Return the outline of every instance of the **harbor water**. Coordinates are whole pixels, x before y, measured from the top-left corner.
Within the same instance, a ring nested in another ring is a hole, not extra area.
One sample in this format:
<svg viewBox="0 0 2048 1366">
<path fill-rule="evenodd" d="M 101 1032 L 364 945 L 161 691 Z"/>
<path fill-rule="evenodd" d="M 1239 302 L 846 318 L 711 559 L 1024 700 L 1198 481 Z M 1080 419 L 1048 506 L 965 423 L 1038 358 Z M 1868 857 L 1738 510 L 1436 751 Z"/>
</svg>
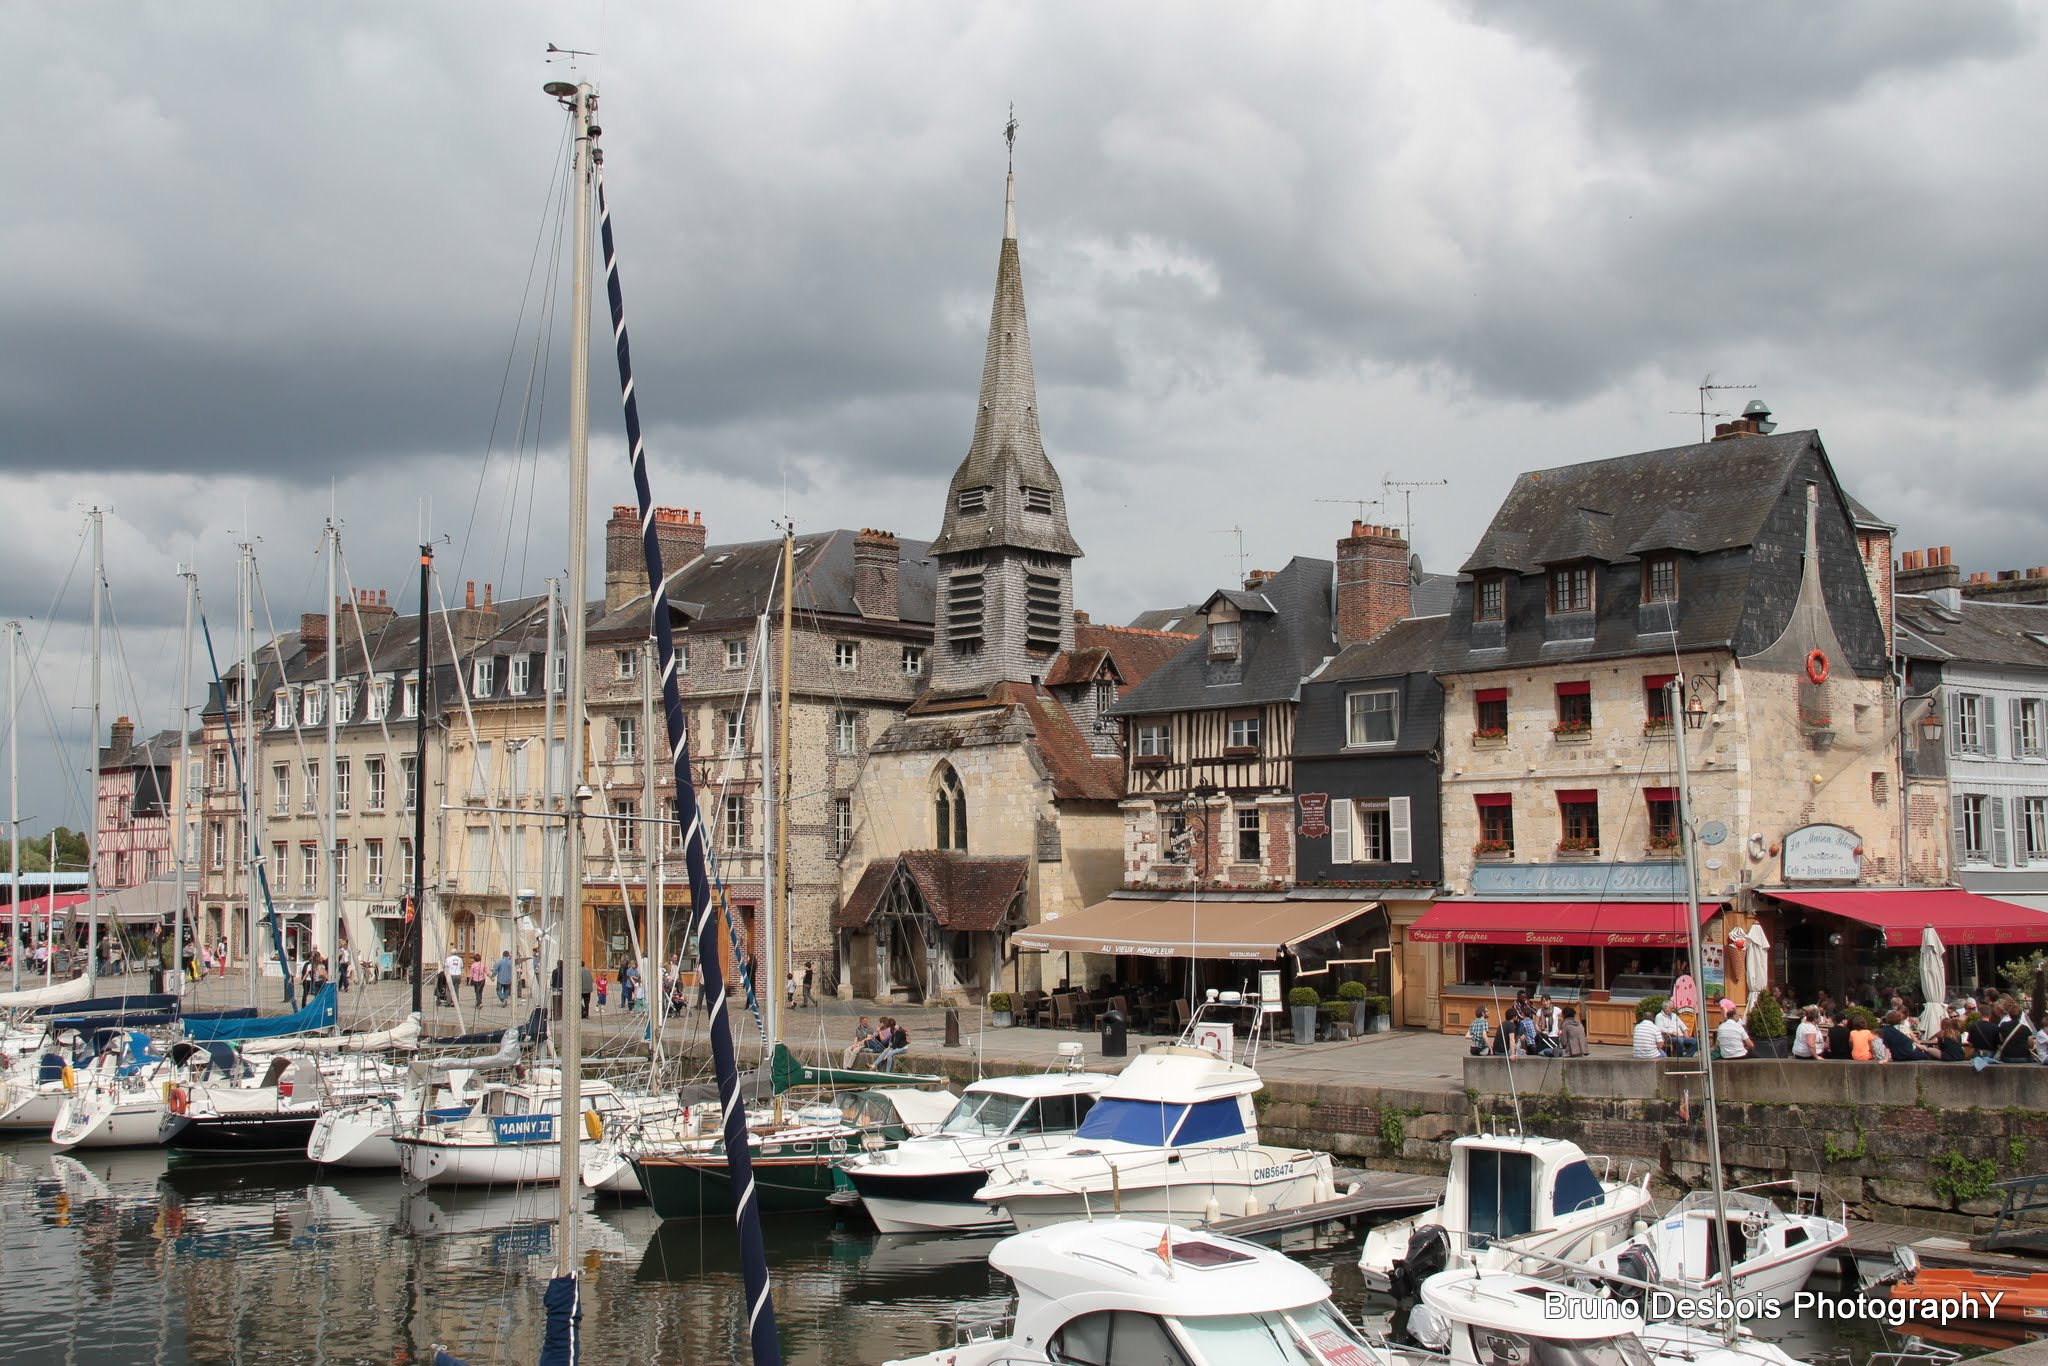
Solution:
<svg viewBox="0 0 2048 1366">
<path fill-rule="evenodd" d="M 394 1175 L 325 1173 L 306 1164 L 179 1160 L 156 1150 L 60 1156 L 41 1143 L 0 1145 L 0 1363 L 130 1366 L 135 1363 L 428 1363 L 437 1343 L 477 1366 L 527 1366 L 539 1353 L 542 1290 L 557 1257 L 554 1188 L 407 1193 Z M 778 1216 L 768 1222 L 768 1247 L 786 1356 L 793 1366 L 856 1366 L 950 1343 L 955 1321 L 1002 1314 L 1009 1290 L 985 1260 L 996 1239 L 880 1237 L 857 1216 Z M 586 1210 L 578 1225 L 586 1362 L 724 1363 L 745 1361 L 735 1234 L 725 1220 L 660 1223 L 643 1204 Z M 1366 1293 L 1356 1273 L 1357 1231 L 1345 1229 L 1288 1249 L 1330 1278 L 1341 1306 L 1368 1321 L 1386 1308 Z M 1808 1361 L 1861 1362 L 1885 1340 L 1876 1330 L 1782 1321 L 1759 1329 Z"/>
</svg>

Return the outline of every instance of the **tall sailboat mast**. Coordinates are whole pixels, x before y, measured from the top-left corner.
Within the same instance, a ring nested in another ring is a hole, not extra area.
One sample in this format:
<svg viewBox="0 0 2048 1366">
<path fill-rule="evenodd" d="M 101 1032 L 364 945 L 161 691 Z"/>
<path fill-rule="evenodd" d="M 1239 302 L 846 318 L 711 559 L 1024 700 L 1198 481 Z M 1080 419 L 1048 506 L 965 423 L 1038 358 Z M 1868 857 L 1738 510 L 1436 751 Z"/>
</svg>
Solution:
<svg viewBox="0 0 2048 1366">
<path fill-rule="evenodd" d="M 566 788 L 557 793 L 556 761 L 557 747 L 556 730 L 559 695 L 557 664 L 560 609 L 560 580 L 551 576 L 547 580 L 547 620 L 545 650 L 546 669 L 543 732 L 542 782 L 546 822 L 561 818 L 566 811 Z M 535 930 L 549 921 L 551 915 L 559 926 L 560 904 L 556 884 L 563 875 L 551 827 L 544 823 L 541 850 L 541 920 Z M 550 966 L 543 952 L 534 965 L 537 1002 L 546 1000 Z M 542 935 L 537 941 L 542 947 L 551 941 Z M 562 777 L 566 777 L 566 755 L 562 767 Z M 556 944 L 556 961 L 560 961 L 558 940 Z"/>
<path fill-rule="evenodd" d="M 764 611 L 757 624 L 756 649 L 762 663 L 759 691 L 761 720 L 759 736 L 762 807 L 761 822 L 764 893 L 760 910 L 757 991 L 761 1003 L 766 1045 L 770 1049 L 781 1040 L 784 993 L 777 875 L 779 871 L 777 834 L 773 818 L 778 794 L 778 777 L 772 696 L 776 663 L 769 649 L 768 615 Z M 778 1092 L 773 1105 L 778 1123 L 782 1113 L 782 1098 Z"/>
<path fill-rule="evenodd" d="M 1702 990 L 1698 1004 L 1698 1059 L 1701 1067 L 1707 1112 L 1708 1165 L 1713 1207 L 1713 1230 L 1726 1290 L 1716 1301 L 1728 1303 L 1729 1311 L 1720 1324 L 1726 1343 L 1734 1345 L 1737 1327 L 1733 1312 L 1735 1278 L 1729 1238 L 1713 1058 L 1713 1036 L 1707 1025 L 1708 1007 Z M 1698 904 L 1696 836 L 1690 801 L 1685 701 L 1682 675 L 1668 683 L 1670 715 L 1678 719 L 1672 730 L 1675 740 L 1679 803 L 1679 825 L 1684 853 L 1685 900 L 1681 908 L 1687 929 L 1690 963 L 1696 982 L 1703 984 L 1703 945 Z"/>
<path fill-rule="evenodd" d="M 12 979 L 10 989 L 20 991 L 20 964 L 23 948 L 21 937 L 20 828 L 18 781 L 18 761 L 19 667 L 21 623 L 17 620 L 7 623 L 9 647 L 9 771 L 11 926 L 10 956 Z"/>
<path fill-rule="evenodd" d="M 326 864 L 326 952 L 331 963 L 338 959 L 340 945 L 340 880 L 338 830 L 339 772 L 337 754 L 338 653 L 341 642 L 336 575 L 340 547 L 338 529 L 330 517 L 325 529 L 327 588 L 326 696 L 323 711 L 325 723 L 324 749 L 325 793 L 323 835 Z"/>
<path fill-rule="evenodd" d="M 558 1278 L 573 1278 L 576 1266 L 576 1233 L 582 1190 L 579 1173 L 582 1041 L 575 976 L 582 971 L 583 861 L 582 803 L 585 793 L 585 662 L 588 532 L 588 371 L 591 249 L 589 239 L 591 186 L 594 173 L 594 90 L 585 82 L 567 92 L 574 126 L 574 210 L 572 252 L 573 270 L 570 353 L 567 699 L 565 720 L 566 784 L 569 793 L 562 925 L 563 1018 L 560 1036 L 561 1092 L 558 1126 L 560 1137 L 560 1212 Z M 561 94 L 558 84 L 548 87 L 551 94 Z"/>
<path fill-rule="evenodd" d="M 190 689 L 193 658 L 193 626 L 197 593 L 197 573 L 188 565 L 179 572 L 186 586 L 178 678 L 179 700 L 179 748 L 173 790 L 177 804 L 173 835 L 175 891 L 172 969 L 178 976 L 180 997 L 185 993 L 185 974 L 187 860 L 190 829 L 188 807 L 191 791 L 189 779 L 191 718 Z"/>
<path fill-rule="evenodd" d="M 242 673 L 237 704 L 241 725 L 242 760 L 241 765 L 245 895 L 245 969 L 247 1004 L 253 1008 L 258 1004 L 257 983 L 261 959 L 257 912 L 261 853 L 253 720 L 256 682 L 254 608 L 254 543 L 244 542 L 241 546 L 240 575 L 238 583 L 238 624 Z"/>
<path fill-rule="evenodd" d="M 99 810 L 101 774 L 102 648 L 102 600 L 104 588 L 104 511 L 96 506 L 90 510 L 92 533 L 93 563 L 91 584 L 92 672 L 90 691 L 90 728 L 91 782 L 88 792 L 88 895 L 89 916 L 86 971 L 89 977 L 98 973 L 99 855 Z"/>
<path fill-rule="evenodd" d="M 793 973 L 795 964 L 790 926 L 788 876 L 788 818 L 791 765 L 790 760 L 790 714 L 793 607 L 793 521 L 785 519 L 781 575 L 783 591 L 779 651 L 777 661 L 777 703 L 775 759 L 775 856 L 774 901 L 771 915 L 776 927 L 776 940 L 784 954 L 785 974 Z M 780 981 L 770 984 L 779 991 Z"/>
<path fill-rule="evenodd" d="M 413 874 L 410 896 L 411 915 L 407 925 L 407 944 L 411 982 L 411 1009 L 414 1014 L 423 1014 L 425 910 L 425 886 L 426 738 L 430 677 L 430 582 L 433 554 L 431 542 L 420 544 L 420 606 L 417 669 L 414 691 L 415 739 L 413 774 L 409 795 L 414 813 Z"/>
</svg>

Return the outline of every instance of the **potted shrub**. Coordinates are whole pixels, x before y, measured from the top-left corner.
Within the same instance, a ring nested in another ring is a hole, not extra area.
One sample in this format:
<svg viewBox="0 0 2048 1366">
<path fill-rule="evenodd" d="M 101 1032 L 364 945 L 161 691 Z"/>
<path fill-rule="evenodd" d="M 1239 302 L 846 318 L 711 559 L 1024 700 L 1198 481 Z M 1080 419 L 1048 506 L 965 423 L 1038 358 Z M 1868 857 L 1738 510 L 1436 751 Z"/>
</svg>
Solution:
<svg viewBox="0 0 2048 1366">
<path fill-rule="evenodd" d="M 1288 998 L 1295 1041 L 1299 1043 L 1313 1042 L 1315 1036 L 1316 1018 L 1321 1001 L 1319 994 L 1313 987 L 1298 986 L 1289 991 Z"/>
<path fill-rule="evenodd" d="M 1754 1055 L 1760 1057 L 1784 1058 L 1789 1056 L 1789 1042 L 1785 1020 L 1781 1007 L 1773 994 L 1766 992 L 1760 994 L 1755 1004 L 1749 1009 L 1745 1022 L 1752 1039 Z"/>
<path fill-rule="evenodd" d="M 1367 998 L 1367 1007 L 1374 1032 L 1385 1032 L 1391 1030 L 1391 997 L 1383 995 L 1374 995 Z"/>
<path fill-rule="evenodd" d="M 993 1022 L 996 1027 L 1009 1027 L 1013 1024 L 1012 1003 L 1012 994 L 1005 992 L 993 992 L 987 998 L 987 1007 L 993 1018 Z"/>
<path fill-rule="evenodd" d="M 1346 981 L 1338 988 L 1338 1000 L 1349 1004 L 1349 1017 L 1354 1037 L 1368 1032 L 1370 1028 L 1367 990 L 1363 984 L 1355 981 Z"/>
<path fill-rule="evenodd" d="M 1352 1025 L 1353 1012 L 1351 1003 L 1344 1000 L 1329 1000 L 1321 1003 L 1320 1012 L 1326 1021 L 1325 1036 L 1334 1039 L 1350 1038 L 1354 1032 Z"/>
</svg>

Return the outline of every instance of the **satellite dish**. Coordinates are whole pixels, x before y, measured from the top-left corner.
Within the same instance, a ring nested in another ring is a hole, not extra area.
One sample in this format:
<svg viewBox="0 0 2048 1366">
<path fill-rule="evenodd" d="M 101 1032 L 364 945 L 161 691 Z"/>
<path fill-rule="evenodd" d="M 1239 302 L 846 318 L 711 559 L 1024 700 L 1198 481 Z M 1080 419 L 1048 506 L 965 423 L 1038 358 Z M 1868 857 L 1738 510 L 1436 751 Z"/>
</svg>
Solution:
<svg viewBox="0 0 2048 1366">
<path fill-rule="evenodd" d="M 1721 844 L 1726 840 L 1728 833 L 1726 825 L 1719 821 L 1709 821 L 1700 827 L 1698 837 L 1702 843 L 1712 846 Z"/>
<path fill-rule="evenodd" d="M 1746 405 L 1742 417 L 1754 420 L 1760 432 L 1767 434 L 1775 430 L 1777 424 L 1771 420 L 1772 413 L 1767 404 L 1761 399 L 1753 399 Z"/>
</svg>

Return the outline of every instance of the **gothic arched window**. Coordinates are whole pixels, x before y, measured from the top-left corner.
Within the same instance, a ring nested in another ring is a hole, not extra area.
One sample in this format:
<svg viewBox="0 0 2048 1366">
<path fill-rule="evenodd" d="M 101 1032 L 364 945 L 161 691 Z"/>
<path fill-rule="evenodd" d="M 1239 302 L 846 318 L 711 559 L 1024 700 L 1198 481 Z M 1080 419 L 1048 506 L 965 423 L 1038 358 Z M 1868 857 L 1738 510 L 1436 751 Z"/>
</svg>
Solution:
<svg viewBox="0 0 2048 1366">
<path fill-rule="evenodd" d="M 967 852 L 967 805 L 964 787 L 955 769 L 949 764 L 942 764 L 937 772 L 934 794 L 935 848 Z"/>
</svg>

